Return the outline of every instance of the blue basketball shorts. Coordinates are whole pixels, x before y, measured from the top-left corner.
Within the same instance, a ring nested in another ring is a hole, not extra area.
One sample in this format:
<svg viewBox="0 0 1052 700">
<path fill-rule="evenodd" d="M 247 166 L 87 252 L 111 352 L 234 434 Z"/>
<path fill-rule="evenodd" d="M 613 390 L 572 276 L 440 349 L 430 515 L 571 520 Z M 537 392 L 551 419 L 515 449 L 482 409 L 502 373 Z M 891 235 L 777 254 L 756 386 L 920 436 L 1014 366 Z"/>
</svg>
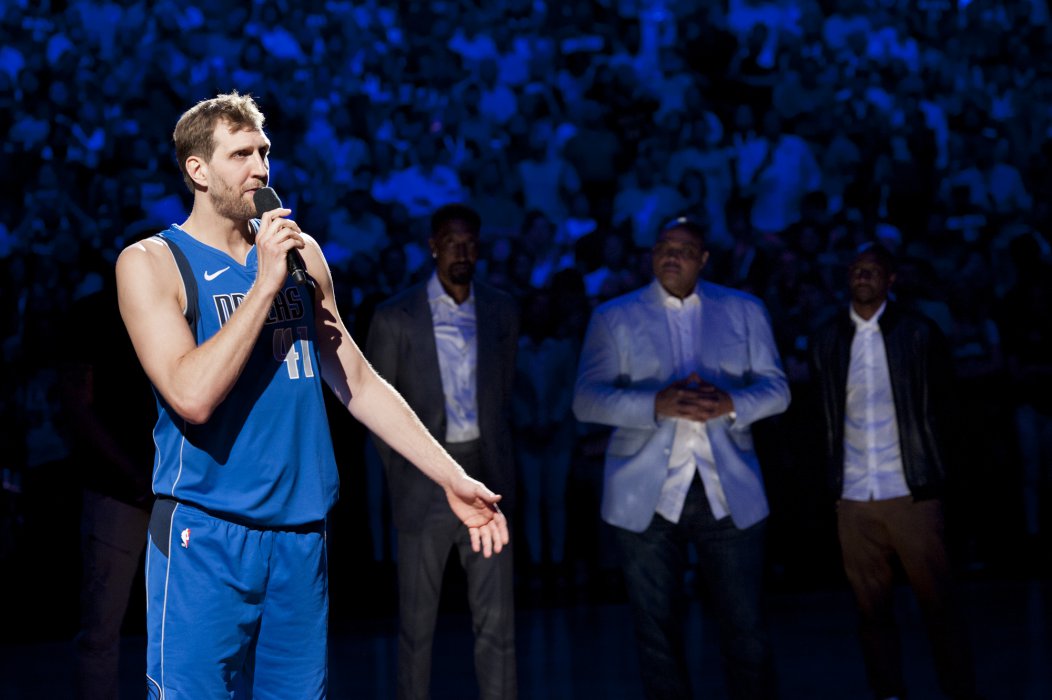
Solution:
<svg viewBox="0 0 1052 700">
<path fill-rule="evenodd" d="M 326 696 L 328 603 L 326 546 L 324 524 L 287 530 L 255 528 L 219 519 L 187 504 L 161 499 L 153 509 L 146 563 L 147 623 L 148 630 L 147 671 L 148 697 L 163 700 L 202 700 L 239 698 L 259 700 L 322 699 Z"/>
</svg>

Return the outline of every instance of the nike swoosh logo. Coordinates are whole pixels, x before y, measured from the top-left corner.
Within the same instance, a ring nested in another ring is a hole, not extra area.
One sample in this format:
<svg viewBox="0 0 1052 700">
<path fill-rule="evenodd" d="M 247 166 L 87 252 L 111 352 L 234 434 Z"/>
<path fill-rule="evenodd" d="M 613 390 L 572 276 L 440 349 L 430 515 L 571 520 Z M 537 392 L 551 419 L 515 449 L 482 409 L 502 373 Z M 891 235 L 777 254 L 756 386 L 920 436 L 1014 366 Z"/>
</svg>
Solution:
<svg viewBox="0 0 1052 700">
<path fill-rule="evenodd" d="M 206 281 L 212 281 L 225 272 L 230 269 L 229 266 L 227 266 L 213 273 L 209 273 L 208 271 L 205 271 L 203 276 Z"/>
</svg>

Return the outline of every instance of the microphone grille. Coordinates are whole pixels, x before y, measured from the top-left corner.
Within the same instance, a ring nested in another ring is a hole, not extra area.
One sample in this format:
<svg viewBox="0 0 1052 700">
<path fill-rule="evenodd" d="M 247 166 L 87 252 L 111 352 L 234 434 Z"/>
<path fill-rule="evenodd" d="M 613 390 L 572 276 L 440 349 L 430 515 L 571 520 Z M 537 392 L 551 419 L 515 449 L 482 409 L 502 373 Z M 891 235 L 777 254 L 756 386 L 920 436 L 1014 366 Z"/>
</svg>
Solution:
<svg viewBox="0 0 1052 700">
<path fill-rule="evenodd" d="M 255 191 L 253 195 L 253 200 L 256 207 L 258 217 L 262 217 L 265 212 L 283 207 L 280 199 L 274 189 L 270 187 L 265 187 Z"/>
</svg>

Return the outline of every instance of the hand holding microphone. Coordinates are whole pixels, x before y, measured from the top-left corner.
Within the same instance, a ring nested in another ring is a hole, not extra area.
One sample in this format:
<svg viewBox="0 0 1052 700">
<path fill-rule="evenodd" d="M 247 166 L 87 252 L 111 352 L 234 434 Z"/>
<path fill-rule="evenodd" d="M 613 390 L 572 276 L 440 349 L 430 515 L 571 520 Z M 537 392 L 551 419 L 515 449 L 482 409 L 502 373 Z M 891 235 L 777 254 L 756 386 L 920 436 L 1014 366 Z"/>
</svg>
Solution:
<svg viewBox="0 0 1052 700">
<path fill-rule="evenodd" d="M 262 217 L 265 212 L 282 208 L 282 202 L 272 187 L 264 187 L 255 191 L 253 195 L 253 200 L 257 210 L 257 216 Z M 303 260 L 298 250 L 292 249 L 287 252 L 287 264 L 288 272 L 298 285 L 308 285 L 308 278 Z"/>
</svg>

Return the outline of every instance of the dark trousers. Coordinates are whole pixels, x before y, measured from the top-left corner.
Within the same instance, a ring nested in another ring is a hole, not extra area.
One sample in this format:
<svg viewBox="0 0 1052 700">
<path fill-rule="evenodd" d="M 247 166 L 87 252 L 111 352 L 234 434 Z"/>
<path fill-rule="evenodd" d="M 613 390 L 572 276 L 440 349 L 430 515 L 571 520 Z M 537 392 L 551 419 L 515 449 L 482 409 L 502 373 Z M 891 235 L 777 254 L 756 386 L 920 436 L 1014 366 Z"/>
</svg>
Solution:
<svg viewBox="0 0 1052 700">
<path fill-rule="evenodd" d="M 76 638 L 76 697 L 86 700 L 98 699 L 115 700 L 118 696 L 119 649 L 121 628 L 129 600 L 131 589 L 146 542 L 148 512 L 87 489 L 83 498 L 82 525 L 82 555 L 83 567 L 80 600 L 81 605 L 79 628 Z"/>
<path fill-rule="evenodd" d="M 474 653 L 476 675 L 482 700 L 514 699 L 518 695 L 514 641 L 514 616 L 512 550 L 506 545 L 501 553 L 488 559 L 472 551 L 468 530 L 452 512 L 446 500 L 442 498 L 431 503 L 428 512 L 421 515 L 421 528 L 410 532 L 399 532 L 397 549 L 400 617 L 397 694 L 398 700 L 423 700 L 429 697 L 433 641 L 445 567 L 451 548 L 455 547 L 466 575 L 468 602 L 472 617 L 475 644 Z M 446 445 L 450 452 L 469 474 L 477 474 L 479 458 L 476 442 L 468 446 Z"/>
<path fill-rule="evenodd" d="M 838 530 L 846 575 L 853 591 L 860 618 L 860 637 L 868 679 L 877 698 L 905 695 L 899 637 L 894 616 L 894 558 L 898 558 L 921 608 L 942 689 L 951 698 L 975 698 L 974 671 L 965 627 L 955 608 L 951 571 L 944 536 L 944 521 L 941 503 L 937 500 L 914 501 L 911 496 L 866 502 L 842 500 L 837 504 Z"/>
<path fill-rule="evenodd" d="M 656 515 L 642 534 L 615 527 L 629 600 L 632 607 L 643 682 L 646 698 L 680 700 L 691 697 L 683 624 L 686 601 L 684 586 L 688 542 L 696 548 L 700 575 L 707 589 L 721 636 L 721 645 L 730 696 L 735 700 L 769 699 L 777 695 L 772 654 L 763 612 L 762 589 L 766 522 L 761 522 L 743 530 L 736 527 L 729 517 L 714 519 L 699 477 L 695 475 L 678 524 Z"/>
</svg>

